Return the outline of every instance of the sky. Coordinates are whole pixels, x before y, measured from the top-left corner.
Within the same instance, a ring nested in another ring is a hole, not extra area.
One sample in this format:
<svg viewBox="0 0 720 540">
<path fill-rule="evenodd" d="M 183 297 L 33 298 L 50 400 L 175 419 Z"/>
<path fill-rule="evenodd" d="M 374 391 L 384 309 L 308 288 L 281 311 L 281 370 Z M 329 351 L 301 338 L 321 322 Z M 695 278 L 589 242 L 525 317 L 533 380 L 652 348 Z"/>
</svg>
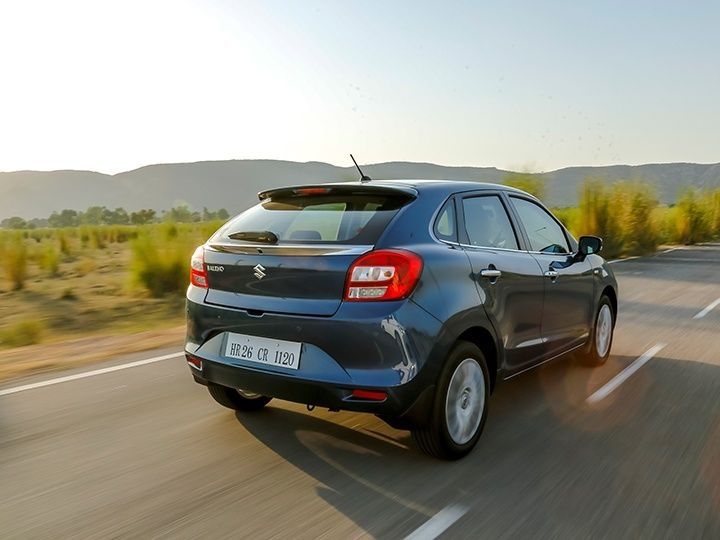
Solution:
<svg viewBox="0 0 720 540">
<path fill-rule="evenodd" d="M 720 3 L 696 1 L 553 1 L 525 0 L 457 2 L 343 1 L 78 1 L 0 0 L 0 171 L 28 169 L 85 169 L 114 173 L 153 163 L 255 158 L 326 162 L 348 166 L 350 151 L 363 163 L 411 161 L 543 171 L 574 165 L 638 164 L 652 162 L 720 162 Z"/>
</svg>

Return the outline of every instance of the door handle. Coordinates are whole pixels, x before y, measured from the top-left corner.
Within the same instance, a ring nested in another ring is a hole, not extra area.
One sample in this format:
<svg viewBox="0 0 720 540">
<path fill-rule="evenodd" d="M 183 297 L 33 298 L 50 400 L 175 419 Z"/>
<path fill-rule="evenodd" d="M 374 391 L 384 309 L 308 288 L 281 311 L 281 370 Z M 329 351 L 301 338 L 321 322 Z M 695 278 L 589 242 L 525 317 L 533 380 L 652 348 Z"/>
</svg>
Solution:
<svg viewBox="0 0 720 540">
<path fill-rule="evenodd" d="M 498 278 L 502 275 L 502 271 L 495 269 L 483 269 L 480 273 L 481 276 L 489 279 L 494 280 Z"/>
<path fill-rule="evenodd" d="M 544 276 L 547 277 L 548 277 L 553 281 L 554 281 L 558 278 L 559 274 L 557 271 L 553 270 L 549 270 L 545 272 L 544 271 Z"/>
</svg>

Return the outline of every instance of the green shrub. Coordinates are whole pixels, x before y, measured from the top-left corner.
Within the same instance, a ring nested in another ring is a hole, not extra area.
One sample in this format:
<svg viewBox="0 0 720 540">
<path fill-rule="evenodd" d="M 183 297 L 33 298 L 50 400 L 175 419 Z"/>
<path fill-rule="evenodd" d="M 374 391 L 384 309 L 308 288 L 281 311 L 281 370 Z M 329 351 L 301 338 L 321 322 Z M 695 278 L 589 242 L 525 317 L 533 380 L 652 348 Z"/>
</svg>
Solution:
<svg viewBox="0 0 720 540">
<path fill-rule="evenodd" d="M 627 254 L 644 254 L 656 251 L 661 241 L 661 231 L 658 223 L 654 216 L 654 212 L 658 205 L 658 201 L 653 189 L 648 185 L 636 183 L 622 183 L 614 186 L 613 190 L 616 194 L 616 203 L 620 206 L 619 211 L 623 213 L 621 222 L 623 241 L 623 252 Z"/>
<path fill-rule="evenodd" d="M 192 244 L 185 238 L 168 239 L 166 234 L 146 232 L 132 242 L 132 274 L 135 281 L 149 292 L 151 296 L 158 297 L 174 293 L 181 293 L 187 288 L 189 269 L 189 260 L 192 253 Z"/>
<path fill-rule="evenodd" d="M 113 228 L 113 232 L 112 241 L 116 243 L 124 243 L 132 239 L 137 239 L 138 231 L 136 226 L 117 226 Z"/>
<path fill-rule="evenodd" d="M 200 242 L 203 242 L 212 236 L 226 221 L 220 220 L 214 220 L 205 222 L 199 224 L 199 230 L 201 237 Z"/>
<path fill-rule="evenodd" d="M 14 289 L 19 290 L 23 288 L 27 277 L 28 269 L 28 257 L 27 248 L 23 236 L 18 234 L 11 237 L 10 241 L 5 244 L 3 251 L 3 263 L 7 279 L 11 282 Z"/>
<path fill-rule="evenodd" d="M 52 243 L 46 243 L 39 262 L 40 267 L 46 271 L 51 278 L 58 274 L 60 262 L 60 255 L 58 251 Z"/>
<path fill-rule="evenodd" d="M 66 231 L 62 230 L 57 230 L 57 237 L 59 244 L 60 252 L 65 256 L 69 256 L 71 253 L 70 245 Z"/>
<path fill-rule="evenodd" d="M 712 237 L 712 220 L 706 195 L 695 189 L 689 189 L 684 192 L 678 200 L 676 205 L 675 220 L 675 240 L 684 244 L 693 244 L 707 240 Z"/>
<path fill-rule="evenodd" d="M 618 193 L 613 195 L 603 182 L 598 180 L 586 180 L 581 187 L 579 205 L 579 219 L 577 231 L 578 236 L 583 235 L 594 235 L 603 238 L 604 250 L 603 255 L 608 258 L 619 256 L 623 250 L 623 238 L 620 221 L 620 216 L 616 205 Z"/>
<path fill-rule="evenodd" d="M 578 208 L 568 207 L 563 208 L 556 208 L 552 210 L 553 214 L 560 220 L 571 233 L 576 234 L 578 227 L 580 217 Z"/>
<path fill-rule="evenodd" d="M 164 236 L 169 240 L 177 238 L 179 233 L 178 226 L 176 223 L 168 221 L 162 224 L 161 227 Z"/>
<path fill-rule="evenodd" d="M 4 346 L 15 347 L 30 345 L 40 343 L 44 329 L 42 324 L 36 320 L 26 320 L 14 324 L 0 332 L 0 345 Z"/>
<path fill-rule="evenodd" d="M 93 248 L 98 249 L 105 249 L 107 245 L 106 240 L 106 235 L 104 231 L 99 227 L 92 227 L 90 231 L 92 243 Z"/>
<path fill-rule="evenodd" d="M 717 189 L 707 194 L 707 200 L 710 229 L 710 233 L 713 238 L 717 238 L 720 237 L 720 189 Z"/>
<path fill-rule="evenodd" d="M 88 227 L 81 227 L 79 232 L 81 245 L 82 248 L 86 248 L 89 246 L 91 235 L 91 233 Z"/>
<path fill-rule="evenodd" d="M 577 235 L 589 234 L 602 237 L 604 242 L 604 257 L 611 258 L 624 255 L 633 255 L 653 252 L 664 239 L 662 215 L 658 211 L 658 201 L 653 189 L 646 184 L 639 182 L 620 182 L 608 187 L 603 181 L 588 179 L 581 185 L 576 229 L 570 229 Z"/>
</svg>

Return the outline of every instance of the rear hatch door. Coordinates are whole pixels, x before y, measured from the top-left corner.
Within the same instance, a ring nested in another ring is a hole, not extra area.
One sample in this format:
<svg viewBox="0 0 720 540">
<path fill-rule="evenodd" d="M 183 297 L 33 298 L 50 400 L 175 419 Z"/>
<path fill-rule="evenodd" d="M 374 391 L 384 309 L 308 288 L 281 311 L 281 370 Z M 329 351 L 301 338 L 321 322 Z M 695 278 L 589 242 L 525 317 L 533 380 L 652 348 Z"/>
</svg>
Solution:
<svg viewBox="0 0 720 540">
<path fill-rule="evenodd" d="M 414 198 L 414 192 L 381 186 L 347 185 L 290 188 L 261 193 L 261 202 L 229 222 L 208 241 L 204 253 L 209 285 L 206 303 L 242 309 L 259 314 L 267 312 L 323 316 L 332 316 L 339 307 L 343 296 L 346 274 L 351 264 L 359 255 L 372 249 L 377 240 L 400 209 Z"/>
</svg>

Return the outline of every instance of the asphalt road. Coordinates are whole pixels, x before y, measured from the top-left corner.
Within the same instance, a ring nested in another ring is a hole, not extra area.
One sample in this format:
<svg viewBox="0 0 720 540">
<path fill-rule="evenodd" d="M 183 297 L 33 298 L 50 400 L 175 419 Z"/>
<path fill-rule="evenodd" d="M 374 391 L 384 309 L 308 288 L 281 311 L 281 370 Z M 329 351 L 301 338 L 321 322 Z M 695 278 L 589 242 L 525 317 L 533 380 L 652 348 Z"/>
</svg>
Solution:
<svg viewBox="0 0 720 540">
<path fill-rule="evenodd" d="M 366 537 L 401 538 L 414 532 L 419 537 L 470 538 L 720 538 L 720 306 L 696 316 L 720 296 L 720 245 L 705 245 L 615 264 L 621 289 L 620 312 L 612 358 L 602 368 L 592 369 L 558 361 L 501 385 L 492 398 L 489 418 L 480 444 L 468 458 L 450 464 L 420 455 L 408 434 L 390 428 L 372 416 L 321 411 L 309 413 L 302 406 L 275 401 L 263 412 L 237 416 L 215 404 L 203 388 L 193 383 L 183 358 L 176 358 L 13 393 L 9 389 L 50 379 L 48 375 L 0 386 L 0 538 L 353 538 Z M 114 359 L 102 368 L 173 351 Z M 602 389 L 612 380 L 622 382 L 607 396 Z M 635 371 L 627 379 L 613 379 L 630 365 Z M 649 349 L 656 355 L 636 361 Z"/>
</svg>

